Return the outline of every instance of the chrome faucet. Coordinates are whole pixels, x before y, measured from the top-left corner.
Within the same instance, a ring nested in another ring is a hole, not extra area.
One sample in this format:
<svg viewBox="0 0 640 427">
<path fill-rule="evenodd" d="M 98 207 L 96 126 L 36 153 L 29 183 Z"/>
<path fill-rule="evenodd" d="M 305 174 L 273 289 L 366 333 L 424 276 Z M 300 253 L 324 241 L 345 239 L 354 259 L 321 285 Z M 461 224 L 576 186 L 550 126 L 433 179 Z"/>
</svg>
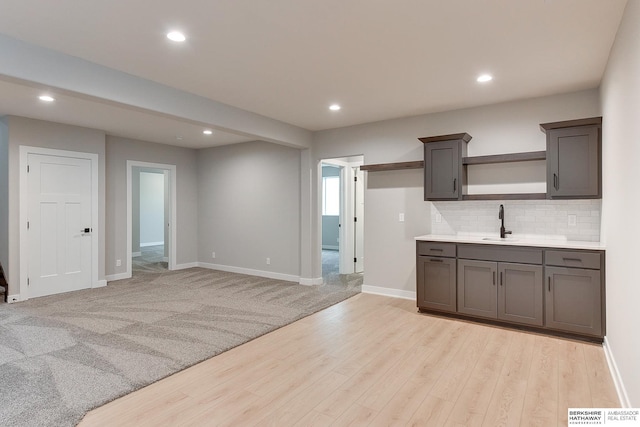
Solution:
<svg viewBox="0 0 640 427">
<path fill-rule="evenodd" d="M 512 231 L 506 231 L 504 225 L 504 206 L 501 204 L 499 208 L 499 218 L 501 221 L 500 234 L 500 238 L 505 239 L 507 234 L 512 234 Z"/>
</svg>

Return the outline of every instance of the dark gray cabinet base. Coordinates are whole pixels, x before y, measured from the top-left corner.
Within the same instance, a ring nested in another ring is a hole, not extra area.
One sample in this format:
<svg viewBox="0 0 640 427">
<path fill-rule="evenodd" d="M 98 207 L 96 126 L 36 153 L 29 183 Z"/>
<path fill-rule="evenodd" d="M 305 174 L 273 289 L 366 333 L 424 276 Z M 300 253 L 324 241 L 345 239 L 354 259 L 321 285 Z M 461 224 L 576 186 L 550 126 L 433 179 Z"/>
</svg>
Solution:
<svg viewBox="0 0 640 427">
<path fill-rule="evenodd" d="M 417 305 L 420 311 L 435 311 L 470 319 L 482 319 L 487 322 L 541 331 L 555 335 L 570 336 L 601 342 L 605 334 L 604 295 L 604 251 L 578 250 L 561 250 L 553 248 L 518 247 L 471 244 L 461 244 L 420 241 L 417 247 Z M 437 253 L 445 256 L 428 256 L 432 253 Z"/>
</svg>

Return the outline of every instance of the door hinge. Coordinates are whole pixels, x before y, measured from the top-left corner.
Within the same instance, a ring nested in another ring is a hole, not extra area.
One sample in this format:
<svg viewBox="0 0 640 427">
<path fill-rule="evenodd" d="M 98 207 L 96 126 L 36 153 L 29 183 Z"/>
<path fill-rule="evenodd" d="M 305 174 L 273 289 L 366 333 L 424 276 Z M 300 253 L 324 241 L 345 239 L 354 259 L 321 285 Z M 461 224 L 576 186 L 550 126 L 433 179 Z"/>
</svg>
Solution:
<svg viewBox="0 0 640 427">
<path fill-rule="evenodd" d="M 356 175 L 354 178 L 354 182 L 357 182 L 358 179 Z"/>
<path fill-rule="evenodd" d="M 354 257 L 354 263 L 357 263 L 357 259 L 358 258 Z"/>
<path fill-rule="evenodd" d="M 27 285 L 30 286 L 30 278 L 27 278 Z"/>
<path fill-rule="evenodd" d="M 29 231 L 30 225 L 29 220 L 27 223 L 27 228 Z"/>
<path fill-rule="evenodd" d="M 357 217 L 354 217 L 354 222 L 357 222 Z"/>
<path fill-rule="evenodd" d="M 31 166 L 27 165 L 27 173 L 31 172 L 30 171 L 30 167 Z"/>
</svg>

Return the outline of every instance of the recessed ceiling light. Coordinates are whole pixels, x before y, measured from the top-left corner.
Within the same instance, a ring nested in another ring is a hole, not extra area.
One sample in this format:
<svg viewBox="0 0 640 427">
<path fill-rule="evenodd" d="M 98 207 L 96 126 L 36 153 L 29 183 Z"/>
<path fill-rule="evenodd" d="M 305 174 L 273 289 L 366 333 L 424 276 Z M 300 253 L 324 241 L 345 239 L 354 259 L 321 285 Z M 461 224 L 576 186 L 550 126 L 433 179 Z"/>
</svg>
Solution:
<svg viewBox="0 0 640 427">
<path fill-rule="evenodd" d="M 42 101 L 49 102 L 53 102 L 55 99 L 52 97 L 48 95 L 42 95 L 38 98 Z"/>
<path fill-rule="evenodd" d="M 184 34 L 178 31 L 172 31 L 168 33 L 167 34 L 167 38 L 173 41 L 178 42 L 183 42 L 187 39 L 186 38 Z"/>
<path fill-rule="evenodd" d="M 477 78 L 477 82 L 483 83 L 491 81 L 493 78 L 491 75 L 487 74 L 482 74 Z"/>
<path fill-rule="evenodd" d="M 207 135 L 211 135 L 213 133 L 212 130 L 207 130 L 209 129 L 205 130 L 204 129 L 203 134 Z"/>
<path fill-rule="evenodd" d="M 328 108 L 333 111 L 337 111 L 341 109 L 341 106 L 337 104 L 333 104 Z"/>
</svg>

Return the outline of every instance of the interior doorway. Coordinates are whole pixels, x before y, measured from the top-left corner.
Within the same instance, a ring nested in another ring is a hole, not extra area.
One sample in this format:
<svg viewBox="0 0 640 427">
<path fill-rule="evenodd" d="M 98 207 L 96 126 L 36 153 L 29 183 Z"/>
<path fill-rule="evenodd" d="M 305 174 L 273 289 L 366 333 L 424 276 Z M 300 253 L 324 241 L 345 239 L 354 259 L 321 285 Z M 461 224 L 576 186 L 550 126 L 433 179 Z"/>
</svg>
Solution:
<svg viewBox="0 0 640 427">
<path fill-rule="evenodd" d="M 364 161 L 363 156 L 352 156 L 340 158 L 326 159 L 321 160 L 321 201 L 320 208 L 322 269 L 323 283 L 328 284 L 346 283 L 355 280 L 361 282 L 364 269 L 364 190 L 363 175 L 360 168 Z"/>
<path fill-rule="evenodd" d="M 132 253 L 132 273 L 141 272 L 161 272 L 168 270 L 168 246 L 169 240 L 168 235 L 169 201 L 168 170 L 142 167 L 133 167 L 132 198 Z"/>
<path fill-rule="evenodd" d="M 154 164 L 142 162 L 127 161 L 127 187 L 128 191 L 127 214 L 127 261 L 127 275 L 148 272 L 160 272 L 175 269 L 176 233 L 173 225 L 176 211 L 176 188 L 175 165 Z"/>
</svg>

